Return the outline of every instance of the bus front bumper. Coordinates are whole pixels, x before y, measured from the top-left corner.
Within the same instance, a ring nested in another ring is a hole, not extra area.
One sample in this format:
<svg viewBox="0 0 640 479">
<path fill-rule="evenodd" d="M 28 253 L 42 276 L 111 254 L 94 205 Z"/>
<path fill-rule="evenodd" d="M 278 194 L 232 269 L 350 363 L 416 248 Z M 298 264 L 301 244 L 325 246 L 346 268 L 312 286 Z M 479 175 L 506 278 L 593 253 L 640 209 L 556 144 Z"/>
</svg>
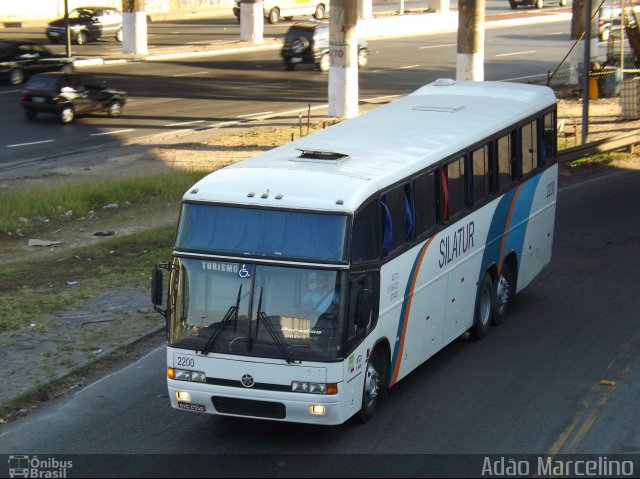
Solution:
<svg viewBox="0 0 640 479">
<path fill-rule="evenodd" d="M 338 389 L 338 394 L 332 395 L 326 395 L 290 392 L 243 389 L 168 379 L 168 389 L 172 407 L 178 409 L 190 411 L 231 416 L 289 422 L 331 425 L 341 424 L 346 421 L 341 398 L 340 383 Z"/>
</svg>

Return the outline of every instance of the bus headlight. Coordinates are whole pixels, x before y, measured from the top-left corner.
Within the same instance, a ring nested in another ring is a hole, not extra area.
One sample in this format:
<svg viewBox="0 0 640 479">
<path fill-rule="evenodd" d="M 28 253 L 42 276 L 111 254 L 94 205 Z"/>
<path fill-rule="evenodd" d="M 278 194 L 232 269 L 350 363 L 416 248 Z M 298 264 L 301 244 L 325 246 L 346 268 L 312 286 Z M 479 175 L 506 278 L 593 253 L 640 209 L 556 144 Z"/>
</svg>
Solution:
<svg viewBox="0 0 640 479">
<path fill-rule="evenodd" d="M 168 378 L 182 381 L 201 382 L 206 382 L 206 376 L 204 372 L 198 371 L 192 371 L 172 368 L 168 368 Z"/>
<path fill-rule="evenodd" d="M 309 382 L 293 381 L 291 388 L 292 392 L 297 392 L 328 395 L 333 395 L 337 394 L 337 384 L 333 383 L 317 383 Z"/>
</svg>

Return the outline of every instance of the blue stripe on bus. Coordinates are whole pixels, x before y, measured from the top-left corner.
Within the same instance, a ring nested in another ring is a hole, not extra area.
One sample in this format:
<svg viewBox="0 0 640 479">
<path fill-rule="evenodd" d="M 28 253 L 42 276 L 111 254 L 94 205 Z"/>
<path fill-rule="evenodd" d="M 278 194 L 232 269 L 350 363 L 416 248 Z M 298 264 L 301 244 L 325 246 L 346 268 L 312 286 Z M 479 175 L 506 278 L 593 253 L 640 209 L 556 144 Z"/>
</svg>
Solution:
<svg viewBox="0 0 640 479">
<path fill-rule="evenodd" d="M 542 174 L 530 179 L 519 188 L 511 190 L 501 197 L 492 218 L 488 233 L 487 240 L 478 279 L 479 282 L 490 263 L 499 263 L 501 259 L 502 241 L 503 235 L 507 233 L 504 252 L 515 251 L 520 262 L 528 220 L 537 187 Z M 410 310 L 410 302 L 415 284 L 415 278 L 419 272 L 419 266 L 431 241 L 428 241 L 419 251 L 414 261 L 406 286 L 391 361 L 391 386 L 397 381 L 401 360 L 401 346 L 404 342 L 405 325 L 408 321 Z M 512 231 L 513 225 L 520 225 Z"/>
</svg>

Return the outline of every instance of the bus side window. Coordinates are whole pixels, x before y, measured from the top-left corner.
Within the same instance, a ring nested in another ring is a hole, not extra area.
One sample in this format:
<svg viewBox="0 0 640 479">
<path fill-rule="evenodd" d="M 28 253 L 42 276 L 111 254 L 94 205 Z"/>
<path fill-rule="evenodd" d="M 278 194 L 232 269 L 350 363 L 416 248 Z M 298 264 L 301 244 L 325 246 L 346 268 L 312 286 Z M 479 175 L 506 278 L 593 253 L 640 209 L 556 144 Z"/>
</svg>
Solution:
<svg viewBox="0 0 640 479">
<path fill-rule="evenodd" d="M 556 146 L 555 142 L 557 137 L 555 117 L 554 113 L 549 113 L 544 116 L 542 124 L 543 129 L 542 134 L 540 161 L 540 164 L 543 165 L 547 163 L 547 161 L 552 161 L 556 159 L 554 154 Z"/>
<path fill-rule="evenodd" d="M 412 238 L 413 234 L 413 219 L 412 206 L 409 200 L 408 190 L 408 186 L 399 186 L 385 193 L 381 199 L 381 206 L 383 230 L 383 256 L 385 256 Z"/>
<path fill-rule="evenodd" d="M 414 180 L 413 186 L 415 202 L 415 226 L 416 234 L 419 236 L 437 224 L 437 210 L 438 204 L 437 195 L 436 172 L 433 171 L 419 176 Z"/>
<path fill-rule="evenodd" d="M 498 185 L 498 191 L 502 191 L 507 188 L 516 178 L 515 167 L 515 156 L 514 139 L 515 135 L 512 133 L 511 133 L 499 138 L 497 142 L 497 163 Z"/>
<path fill-rule="evenodd" d="M 537 167 L 538 144 L 537 129 L 538 120 L 535 120 L 521 128 L 521 141 L 522 163 L 522 168 L 521 173 L 523 177 L 532 171 Z"/>
<path fill-rule="evenodd" d="M 465 161 L 465 157 L 461 157 L 443 167 L 443 178 L 442 182 L 443 188 L 443 214 L 442 219 L 446 220 L 454 216 L 465 208 L 465 170 L 464 165 Z"/>
<path fill-rule="evenodd" d="M 368 334 L 374 329 L 377 323 L 379 302 L 379 272 L 367 272 L 353 275 L 350 281 L 349 290 L 350 288 L 347 323 L 347 354 L 353 350 L 362 340 Z M 360 314 L 362 320 L 368 324 L 358 324 Z"/>
<path fill-rule="evenodd" d="M 355 213 L 353 223 L 353 229 L 351 249 L 351 261 L 364 261 L 377 259 L 378 255 L 378 245 L 377 201 L 373 200 L 368 203 L 360 210 Z"/>
<path fill-rule="evenodd" d="M 490 159 L 489 152 L 490 154 L 489 145 L 484 145 L 484 146 L 472 152 L 472 171 L 473 175 L 472 192 L 472 199 L 474 204 L 480 203 L 482 199 L 492 193 L 491 177 L 489 161 Z"/>
<path fill-rule="evenodd" d="M 412 200 L 410 202 L 410 190 L 408 184 L 404 188 L 404 201 L 403 205 L 404 209 L 404 216 L 403 220 L 404 228 L 404 240 L 408 242 L 412 240 L 414 235 L 415 227 L 415 213 Z"/>
</svg>

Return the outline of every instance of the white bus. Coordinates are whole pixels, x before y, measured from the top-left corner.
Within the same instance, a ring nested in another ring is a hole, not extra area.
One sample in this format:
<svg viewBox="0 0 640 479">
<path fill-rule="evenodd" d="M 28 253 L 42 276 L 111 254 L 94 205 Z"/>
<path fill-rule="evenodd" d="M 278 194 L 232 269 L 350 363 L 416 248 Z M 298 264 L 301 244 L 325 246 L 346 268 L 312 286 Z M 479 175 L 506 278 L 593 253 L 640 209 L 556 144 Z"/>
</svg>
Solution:
<svg viewBox="0 0 640 479">
<path fill-rule="evenodd" d="M 172 407 L 206 413 L 326 425 L 341 424 L 355 415 L 366 422 L 373 414 L 382 393 L 466 331 L 480 340 L 492 325 L 504 321 L 510 301 L 550 262 L 554 228 L 557 172 L 555 95 L 548 87 L 496 82 L 459 82 L 443 79 L 432 83 L 397 101 L 206 176 L 185 194 L 171 262 L 158 266 L 169 269 L 167 306 L 164 310 L 162 269 L 156 269 L 152 286 L 153 301 L 167 319 L 168 386 Z"/>
</svg>

